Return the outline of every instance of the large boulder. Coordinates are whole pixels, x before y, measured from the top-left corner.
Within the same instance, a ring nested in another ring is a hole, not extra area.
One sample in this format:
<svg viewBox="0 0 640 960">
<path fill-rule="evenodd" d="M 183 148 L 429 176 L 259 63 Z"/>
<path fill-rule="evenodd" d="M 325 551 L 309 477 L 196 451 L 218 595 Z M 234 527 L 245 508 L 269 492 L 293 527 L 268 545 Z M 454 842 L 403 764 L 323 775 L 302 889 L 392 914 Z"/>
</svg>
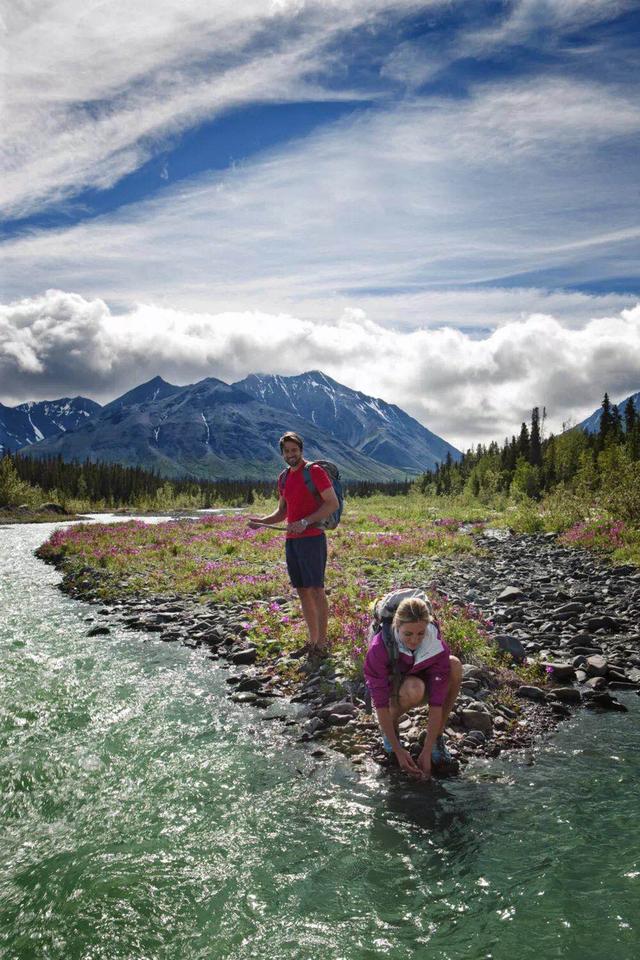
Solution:
<svg viewBox="0 0 640 960">
<path fill-rule="evenodd" d="M 517 692 L 517 696 L 537 702 L 545 702 L 547 697 L 547 692 L 536 686 L 524 685 L 518 688 Z"/>
<path fill-rule="evenodd" d="M 505 634 L 498 634 L 494 636 L 495 642 L 499 649 L 507 653 L 518 663 L 523 663 L 526 659 L 526 651 L 521 641 L 515 637 Z"/>
</svg>

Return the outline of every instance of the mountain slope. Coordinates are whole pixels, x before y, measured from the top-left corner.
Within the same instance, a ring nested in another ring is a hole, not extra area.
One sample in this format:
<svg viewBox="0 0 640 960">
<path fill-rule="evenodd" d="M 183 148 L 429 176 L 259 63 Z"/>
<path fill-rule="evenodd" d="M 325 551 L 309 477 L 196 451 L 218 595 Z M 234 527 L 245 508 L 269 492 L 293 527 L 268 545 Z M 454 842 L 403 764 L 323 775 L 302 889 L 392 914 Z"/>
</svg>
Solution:
<svg viewBox="0 0 640 960">
<path fill-rule="evenodd" d="M 95 415 L 101 409 L 101 405 L 90 399 L 78 396 L 74 398 L 62 398 L 58 400 L 35 402 L 31 401 L 11 408 L 0 403 L 0 454 L 5 451 L 14 452 L 22 447 L 33 444 L 44 439 L 62 434 L 75 428 Z"/>
<path fill-rule="evenodd" d="M 233 385 L 250 393 L 257 399 L 274 407 L 296 414 L 375 460 L 408 473 L 422 472 L 445 460 L 449 452 L 455 461 L 461 454 L 457 449 L 429 430 L 397 406 L 347 387 L 318 371 L 311 371 L 298 376 L 251 375 Z"/>
<path fill-rule="evenodd" d="M 97 460 L 142 466 L 168 476 L 214 478 L 274 477 L 283 466 L 278 447 L 278 438 L 286 427 L 299 431 L 305 438 L 305 452 L 309 458 L 329 458 L 337 462 L 345 478 L 380 480 L 404 479 L 404 473 L 390 466 L 379 463 L 295 414 L 283 416 L 283 412 L 257 400 L 245 391 L 212 377 L 181 388 L 152 381 L 111 402 L 92 419 L 74 431 L 41 442 L 22 451 L 31 456 L 61 455 L 65 460 Z"/>
<path fill-rule="evenodd" d="M 602 413 L 602 409 L 600 406 L 587 418 L 577 425 L 577 428 L 589 433 L 595 433 L 599 431 Z M 617 404 L 623 423 L 624 429 L 624 413 L 625 407 L 629 399 L 632 399 L 636 412 L 640 417 L 640 391 L 626 398 Z"/>
</svg>

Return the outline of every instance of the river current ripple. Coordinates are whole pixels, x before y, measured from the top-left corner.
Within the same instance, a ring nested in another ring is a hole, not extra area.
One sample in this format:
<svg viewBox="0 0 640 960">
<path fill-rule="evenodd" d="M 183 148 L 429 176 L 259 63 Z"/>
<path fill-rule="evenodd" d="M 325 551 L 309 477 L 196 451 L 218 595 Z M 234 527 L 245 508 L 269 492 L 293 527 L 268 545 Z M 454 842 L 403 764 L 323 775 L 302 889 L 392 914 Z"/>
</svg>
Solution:
<svg viewBox="0 0 640 960">
<path fill-rule="evenodd" d="M 637 955 L 640 894 L 640 843 L 637 826 L 640 768 L 639 697 L 621 696 L 631 712 L 598 717 L 583 711 L 536 751 L 533 766 L 521 755 L 471 767 L 459 781 L 402 786 L 376 774 L 358 776 L 339 756 L 321 764 L 294 743 L 280 724 L 225 699 L 224 670 L 194 651 L 116 628 L 110 637 L 86 638 L 91 607 L 64 597 L 58 590 L 59 573 L 34 558 L 33 551 L 55 526 L 27 525 L 0 529 L 0 955 L 3 960 L 192 960 L 267 958 L 313 960 L 425 957 L 434 960 L 530 958 L 576 960 L 628 960 Z"/>
</svg>

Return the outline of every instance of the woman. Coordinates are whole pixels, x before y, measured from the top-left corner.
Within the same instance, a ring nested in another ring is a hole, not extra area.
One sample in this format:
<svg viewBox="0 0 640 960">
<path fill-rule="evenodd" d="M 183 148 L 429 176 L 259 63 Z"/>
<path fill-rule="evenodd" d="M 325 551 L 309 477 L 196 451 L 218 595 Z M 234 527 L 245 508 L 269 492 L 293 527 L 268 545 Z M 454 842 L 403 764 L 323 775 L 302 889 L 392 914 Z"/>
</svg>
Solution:
<svg viewBox="0 0 640 960">
<path fill-rule="evenodd" d="M 444 729 L 460 688 L 462 669 L 460 661 L 452 655 L 441 637 L 439 628 L 432 615 L 430 605 L 420 598 L 412 597 L 401 601 L 393 618 L 391 630 L 398 648 L 399 687 L 394 691 L 391 660 L 380 631 L 372 640 L 364 663 L 364 673 L 377 714 L 385 750 L 395 755 L 401 768 L 411 776 L 425 779 L 430 777 L 432 766 L 436 768 L 452 763 L 453 759 L 447 750 L 444 741 Z M 426 699 L 429 705 L 429 714 L 424 745 L 416 763 L 408 751 L 403 748 L 398 736 L 398 722 L 405 712 L 423 703 Z"/>
</svg>

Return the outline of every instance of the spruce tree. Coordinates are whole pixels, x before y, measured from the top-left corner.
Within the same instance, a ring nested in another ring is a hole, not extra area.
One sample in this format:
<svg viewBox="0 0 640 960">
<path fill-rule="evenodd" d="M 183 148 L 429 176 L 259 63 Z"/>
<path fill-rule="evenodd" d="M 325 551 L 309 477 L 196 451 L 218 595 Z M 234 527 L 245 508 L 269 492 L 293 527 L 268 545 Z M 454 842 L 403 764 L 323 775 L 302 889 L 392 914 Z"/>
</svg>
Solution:
<svg viewBox="0 0 640 960">
<path fill-rule="evenodd" d="M 539 411 L 539 407 L 533 407 L 531 417 L 531 429 L 529 445 L 529 463 L 535 466 L 540 466 L 542 461 L 541 441 L 539 419 L 540 421 Z"/>
<path fill-rule="evenodd" d="M 625 431 L 628 437 L 632 433 L 634 425 L 635 425 L 637 418 L 635 407 L 632 397 L 629 397 L 626 403 L 624 411 L 624 419 Z"/>
<path fill-rule="evenodd" d="M 613 425 L 613 421 L 610 401 L 607 392 L 605 392 L 602 405 L 599 429 L 599 436 L 600 446 L 602 447 L 612 432 Z"/>
<path fill-rule="evenodd" d="M 518 455 L 528 461 L 530 453 L 530 443 L 529 432 L 526 423 L 521 423 L 521 430 L 519 435 L 517 449 Z"/>
</svg>

